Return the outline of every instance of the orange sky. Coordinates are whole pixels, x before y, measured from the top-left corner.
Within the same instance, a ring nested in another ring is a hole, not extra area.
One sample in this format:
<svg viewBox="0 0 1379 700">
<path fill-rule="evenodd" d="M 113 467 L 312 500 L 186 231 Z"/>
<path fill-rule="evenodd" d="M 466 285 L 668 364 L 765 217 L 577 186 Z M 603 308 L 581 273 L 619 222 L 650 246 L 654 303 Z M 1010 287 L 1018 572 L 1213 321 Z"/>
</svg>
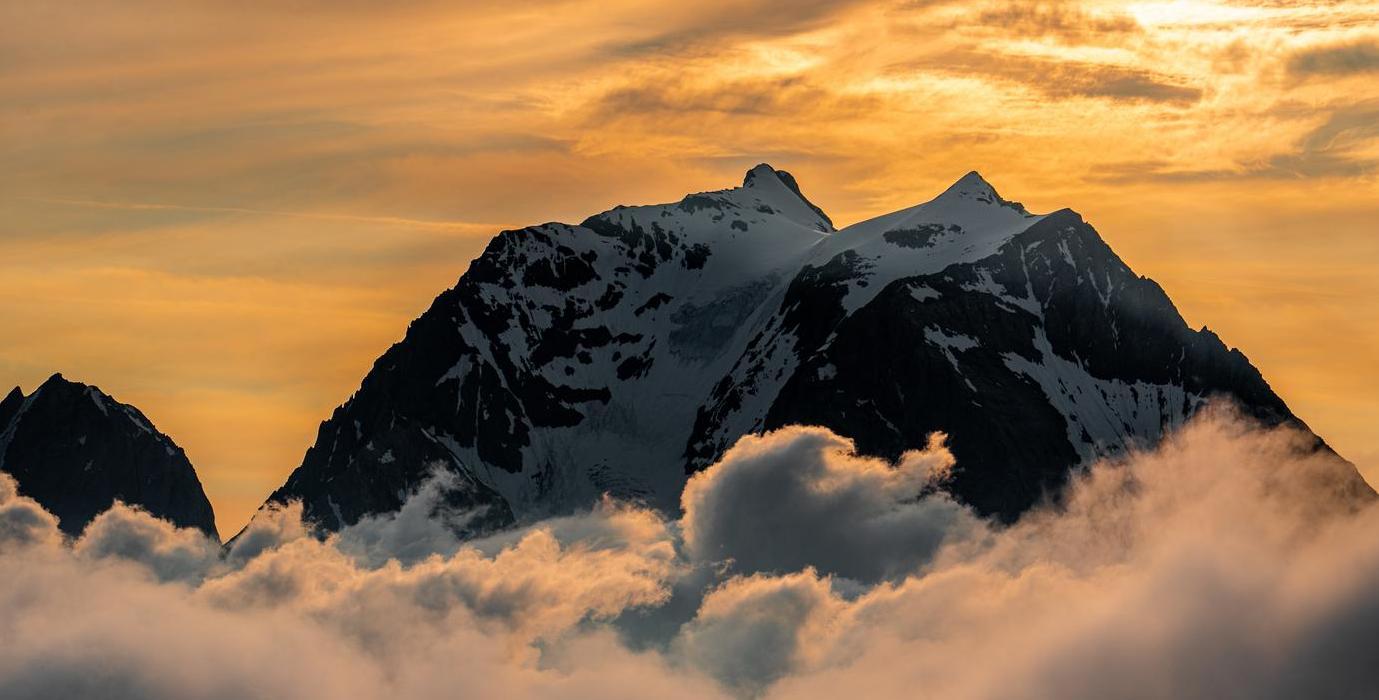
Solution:
<svg viewBox="0 0 1379 700">
<path fill-rule="evenodd" d="M 134 2 L 0 3 L 0 383 L 31 389 L 56 370 L 138 406 L 187 450 L 214 504 L 222 533 L 233 533 L 300 460 L 320 420 L 351 393 L 371 363 L 501 227 L 581 218 L 616 204 L 675 200 L 687 192 L 731 186 L 759 160 L 793 172 L 808 195 L 841 225 L 927 199 L 968 170 L 979 169 L 1005 195 L 1042 212 L 1068 205 L 1083 213 L 1134 269 L 1161 282 L 1193 326 L 1208 325 L 1247 354 L 1298 414 L 1371 478 L 1379 475 L 1379 175 L 1379 1 L 951 2 L 940 0 L 712 0 L 678 8 L 634 0 L 510 2 Z"/>
</svg>

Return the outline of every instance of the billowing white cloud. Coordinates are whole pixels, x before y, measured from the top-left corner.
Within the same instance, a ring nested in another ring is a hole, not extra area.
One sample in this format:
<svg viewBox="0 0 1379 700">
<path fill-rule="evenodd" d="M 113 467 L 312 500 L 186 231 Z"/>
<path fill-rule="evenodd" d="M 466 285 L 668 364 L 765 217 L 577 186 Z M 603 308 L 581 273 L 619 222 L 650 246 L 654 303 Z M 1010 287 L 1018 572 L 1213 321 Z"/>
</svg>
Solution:
<svg viewBox="0 0 1379 700">
<path fill-rule="evenodd" d="M 303 510 L 300 502 L 293 502 L 284 506 L 270 504 L 260 511 L 233 540 L 226 545 L 226 561 L 235 568 L 239 568 L 258 555 L 292 541 L 304 538 L 310 535 L 309 529 L 302 519 Z"/>
<path fill-rule="evenodd" d="M 481 540 L 459 543 L 424 522 L 432 490 L 422 489 L 403 514 L 366 519 L 354 530 L 322 540 L 309 536 L 291 506 L 262 518 L 223 553 L 202 537 L 119 505 L 74 541 L 63 541 L 53 520 L 0 475 L 0 677 L 0 697 L 226 698 L 263 697 L 691 698 L 939 697 L 950 698 L 1365 697 L 1379 682 L 1372 654 L 1379 638 L 1379 510 L 1335 477 L 1349 467 L 1289 429 L 1261 430 L 1227 411 L 1208 411 L 1155 450 L 1093 467 L 1073 481 L 1058 508 L 1036 511 L 1010 527 L 989 526 L 925 487 L 952 462 L 939 441 L 893 465 L 854 456 L 848 441 L 816 428 L 793 428 L 745 441 L 688 488 L 682 521 L 614 501 Z M 850 548 L 877 559 L 872 565 L 843 552 Z"/>
<path fill-rule="evenodd" d="M 18 494 L 16 482 L 9 474 L 0 471 L 0 555 L 12 549 L 47 544 L 54 544 L 62 540 L 56 517 L 44 510 L 36 501 Z"/>
<path fill-rule="evenodd" d="M 404 564 L 412 564 L 434 554 L 451 554 L 461 546 L 451 527 L 459 528 L 479 513 L 453 513 L 446 505 L 443 494 L 454 486 L 456 478 L 452 472 L 442 469 L 433 469 L 432 475 L 395 513 L 364 518 L 353 526 L 347 527 L 339 533 L 336 544 L 340 549 L 376 566 L 389 559 L 395 559 Z"/>
<path fill-rule="evenodd" d="M 755 575 L 731 580 L 706 596 L 695 618 L 684 627 L 674 649 L 685 661 L 706 671 L 731 688 L 757 693 L 793 669 L 806 664 L 821 652 L 813 641 L 830 638 L 834 623 L 848 606 L 832 592 L 828 580 L 819 578 L 812 568 L 802 572 L 777 576 Z"/>
<path fill-rule="evenodd" d="M 219 562 L 220 546 L 193 529 L 176 528 L 140 509 L 130 507 L 117 501 L 112 507 L 94 518 L 72 546 L 78 556 L 94 559 L 119 559 L 138 563 L 162 581 L 198 581 Z"/>
<path fill-rule="evenodd" d="M 895 464 L 856 455 L 852 442 L 818 427 L 790 427 L 761 436 L 748 436 L 739 441 L 716 466 L 691 478 L 682 495 L 684 537 L 687 550 L 698 559 L 728 561 L 733 570 L 746 573 L 798 571 L 812 565 L 822 572 L 870 582 L 911 572 L 934 552 L 947 535 L 977 525 L 969 512 L 940 493 L 920 498 L 920 494 L 946 476 L 954 461 L 940 434 L 932 437 L 926 450 L 908 452 Z"/>
<path fill-rule="evenodd" d="M 879 586 L 847 605 L 830 640 L 810 640 L 833 645 L 811 668 L 801 668 L 771 688 L 770 697 L 826 697 L 846 692 L 875 697 L 901 696 L 923 687 L 931 696 L 969 698 L 1362 697 L 1379 682 L 1379 668 L 1363 659 L 1379 640 L 1379 512 L 1336 477 L 1349 467 L 1333 456 L 1314 451 L 1311 437 L 1288 429 L 1260 430 L 1227 411 L 1214 411 L 1188 425 L 1154 452 L 1134 455 L 1122 463 L 1098 465 L 1071 485 L 1064 508 L 1034 513 L 1012 527 L 945 547 L 928 571 L 893 586 Z"/>
</svg>

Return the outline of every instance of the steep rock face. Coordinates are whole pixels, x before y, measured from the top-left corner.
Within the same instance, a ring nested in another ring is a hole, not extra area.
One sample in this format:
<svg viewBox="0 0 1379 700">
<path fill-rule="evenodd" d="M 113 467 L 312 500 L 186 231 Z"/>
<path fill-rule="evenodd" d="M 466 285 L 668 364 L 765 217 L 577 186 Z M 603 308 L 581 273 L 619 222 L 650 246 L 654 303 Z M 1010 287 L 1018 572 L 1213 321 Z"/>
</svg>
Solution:
<svg viewBox="0 0 1379 700">
<path fill-rule="evenodd" d="M 69 535 L 78 535 L 94 516 L 109 508 L 116 499 L 142 508 L 181 527 L 195 527 L 218 540 L 213 511 L 194 470 L 182 449 L 158 430 L 137 408 L 118 402 L 95 387 L 67 380 L 57 373 L 26 397 L 17 386 L 0 403 L 0 469 L 14 476 L 23 494 L 30 496 L 59 518 L 61 529 Z"/>
<path fill-rule="evenodd" d="M 674 508 L 684 476 L 682 452 L 701 399 L 734 358 L 729 349 L 810 247 L 834 230 L 829 220 L 802 196 L 792 179 L 763 165 L 749 172 L 742 188 L 692 195 L 673 205 L 615 208 L 575 226 L 554 223 L 499 234 L 458 282 L 409 327 L 405 338 L 380 357 L 356 394 L 322 425 L 315 446 L 269 502 L 302 500 L 307 517 L 330 530 L 355 522 L 363 515 L 395 509 L 434 468 L 450 469 L 461 476 L 449 499 L 454 506 L 488 506 L 484 517 L 470 525 L 481 530 L 511 521 L 516 515 L 559 511 L 594 499 L 604 492 Z"/>
<path fill-rule="evenodd" d="M 1133 273 L 1074 211 L 1036 215 L 1003 198 L 974 172 L 930 202 L 838 230 L 789 175 L 762 164 L 748 172 L 742 187 L 688 196 L 676 204 L 614 208 L 574 226 L 556 223 L 503 233 L 375 365 L 356 394 L 325 423 L 303 463 L 269 501 L 303 500 L 308 517 L 330 530 L 397 507 L 433 468 L 460 475 L 450 501 L 457 506 L 488 506 L 472 531 L 584 505 L 606 492 L 673 511 L 687 475 L 712 463 L 742 435 L 793 423 L 821 424 L 852 438 L 865 453 L 893 456 L 923 444 L 930 431 L 945 430 L 960 461 L 952 492 L 984 513 L 1012 519 L 1060 484 L 1077 464 L 1156 441 L 1215 395 L 1229 397 L 1266 423 L 1297 422 L 1248 361 L 1209 332 L 1190 330 L 1160 287 Z"/>
<path fill-rule="evenodd" d="M 891 457 L 920 446 L 915 436 L 937 429 L 948 434 L 960 468 L 951 488 L 980 511 L 1011 519 L 1062 484 L 1072 466 L 1134 447 L 1150 447 L 1213 396 L 1229 397 L 1266 425 L 1296 420 L 1242 354 L 1226 348 L 1210 330 L 1191 331 L 1157 283 L 1135 275 L 1076 213 L 1066 210 L 1049 215 L 1009 240 L 997 255 L 953 265 L 939 272 L 890 280 L 867 305 L 846 316 L 813 313 L 812 319 L 827 326 L 827 339 L 808 344 L 765 415 L 754 416 L 754 424 L 769 429 L 791 424 L 823 424 L 854 438 L 863 452 Z"/>
</svg>

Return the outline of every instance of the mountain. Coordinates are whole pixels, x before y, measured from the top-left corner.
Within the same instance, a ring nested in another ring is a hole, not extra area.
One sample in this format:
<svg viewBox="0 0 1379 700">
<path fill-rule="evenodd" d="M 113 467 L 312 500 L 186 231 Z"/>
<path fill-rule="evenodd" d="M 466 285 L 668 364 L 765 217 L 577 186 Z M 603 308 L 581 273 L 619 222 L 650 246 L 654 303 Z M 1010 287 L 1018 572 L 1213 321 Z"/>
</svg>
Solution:
<svg viewBox="0 0 1379 700">
<path fill-rule="evenodd" d="M 213 511 L 193 468 L 182 449 L 155 428 L 149 419 L 135 407 L 120 403 L 95 387 L 67 380 L 56 373 L 26 397 L 17 386 L 0 403 L 0 469 L 16 478 L 20 492 L 32 498 L 59 518 L 61 529 L 70 536 L 78 535 L 90 520 L 118 499 L 182 527 L 195 527 L 218 540 Z"/>
<path fill-rule="evenodd" d="M 449 501 L 456 506 L 489 506 L 475 530 L 587 504 L 606 492 L 674 511 L 686 476 L 709 465 L 742 435 L 796 423 L 823 425 L 855 440 L 860 452 L 890 457 L 922 445 L 930 431 L 947 432 L 960 468 L 949 487 L 981 513 L 1011 520 L 1061 485 L 1073 467 L 1157 440 L 1215 396 L 1227 396 L 1265 424 L 1300 423 L 1247 359 L 1208 330 L 1190 330 L 1159 284 L 1132 272 L 1078 213 L 1065 209 L 1039 216 L 1002 197 L 973 171 L 931 201 L 838 230 L 789 174 L 761 164 L 748 172 L 741 187 L 687 196 L 676 204 L 615 208 L 574 225 L 554 223 L 499 233 L 453 288 L 441 294 L 374 365 L 357 392 L 325 422 L 302 464 L 268 501 L 302 500 L 307 516 L 328 530 L 398 506 L 438 466 L 461 475 Z M 1372 493 L 1356 473 L 1348 477 L 1357 492 Z"/>
</svg>

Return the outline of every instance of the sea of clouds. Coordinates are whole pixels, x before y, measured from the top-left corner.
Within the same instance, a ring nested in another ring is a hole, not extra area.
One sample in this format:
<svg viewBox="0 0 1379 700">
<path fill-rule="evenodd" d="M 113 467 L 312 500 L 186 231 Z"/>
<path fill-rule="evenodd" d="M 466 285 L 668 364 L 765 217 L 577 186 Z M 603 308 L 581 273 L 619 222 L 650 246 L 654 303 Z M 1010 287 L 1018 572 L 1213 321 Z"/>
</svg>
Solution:
<svg viewBox="0 0 1379 700">
<path fill-rule="evenodd" d="M 1314 698 L 1373 697 L 1379 681 L 1379 510 L 1355 490 L 1346 465 L 1295 430 L 1259 428 L 1224 408 L 1207 410 L 1156 449 L 1090 467 L 1058 500 L 1005 528 L 989 524 L 935 489 L 957 466 L 939 436 L 894 464 L 855 455 L 850 442 L 821 428 L 793 427 L 741 440 L 717 465 L 689 480 L 678 520 L 609 499 L 588 511 L 536 522 L 485 539 L 457 542 L 437 514 L 447 476 L 441 472 L 396 514 L 367 519 L 322 541 L 310 535 L 295 507 L 263 513 L 228 548 L 118 503 L 73 540 L 62 537 L 53 518 L 0 473 L 0 698 L 839 698 Z"/>
</svg>

